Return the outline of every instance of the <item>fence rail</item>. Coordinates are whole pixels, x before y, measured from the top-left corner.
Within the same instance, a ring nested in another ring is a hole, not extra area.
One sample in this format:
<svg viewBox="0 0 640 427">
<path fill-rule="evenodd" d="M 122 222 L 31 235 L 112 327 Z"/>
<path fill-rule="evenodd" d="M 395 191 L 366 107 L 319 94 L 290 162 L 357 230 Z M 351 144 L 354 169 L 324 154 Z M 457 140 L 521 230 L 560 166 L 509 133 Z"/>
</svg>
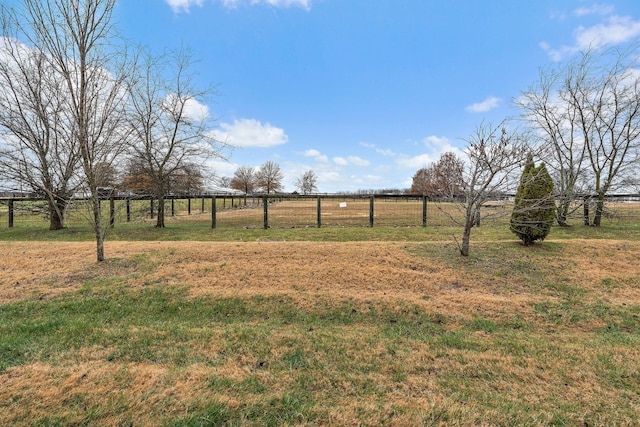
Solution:
<svg viewBox="0 0 640 427">
<path fill-rule="evenodd" d="M 213 228 L 261 228 L 356 227 L 393 226 L 401 227 L 422 226 L 455 226 L 463 223 L 464 217 L 461 203 L 430 200 L 426 197 L 405 195 L 293 195 L 289 194 L 267 195 L 248 195 L 209 194 L 190 196 L 168 196 L 165 200 L 165 214 L 168 219 L 183 221 L 205 222 Z M 0 198 L 0 228 L 25 225 L 46 226 L 49 216 L 46 199 L 31 197 Z M 157 202 L 150 197 L 132 197 L 116 195 L 101 199 L 103 213 L 112 226 L 125 222 L 150 222 L 157 213 Z M 640 195 L 617 195 L 607 197 L 605 208 L 605 219 L 617 223 L 640 222 Z M 513 206 L 511 197 L 503 197 L 484 204 L 482 216 L 484 224 L 504 223 Z M 71 201 L 65 213 L 65 223 L 69 226 L 88 223 L 87 199 L 78 198 Z M 589 197 L 576 199 L 570 222 L 581 225 L 593 202 Z"/>
</svg>

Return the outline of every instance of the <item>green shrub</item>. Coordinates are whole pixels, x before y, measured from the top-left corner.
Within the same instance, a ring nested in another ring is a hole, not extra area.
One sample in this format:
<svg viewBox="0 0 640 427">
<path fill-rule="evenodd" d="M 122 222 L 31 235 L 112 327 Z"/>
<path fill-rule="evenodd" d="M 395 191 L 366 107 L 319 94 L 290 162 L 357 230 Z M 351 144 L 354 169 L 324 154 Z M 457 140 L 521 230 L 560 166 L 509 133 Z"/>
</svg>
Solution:
<svg viewBox="0 0 640 427">
<path fill-rule="evenodd" d="M 530 156 L 522 174 L 516 196 L 510 223 L 510 228 L 522 241 L 525 246 L 531 245 L 537 240 L 543 240 L 549 233 L 555 217 L 554 184 L 544 164 L 537 167 Z"/>
</svg>

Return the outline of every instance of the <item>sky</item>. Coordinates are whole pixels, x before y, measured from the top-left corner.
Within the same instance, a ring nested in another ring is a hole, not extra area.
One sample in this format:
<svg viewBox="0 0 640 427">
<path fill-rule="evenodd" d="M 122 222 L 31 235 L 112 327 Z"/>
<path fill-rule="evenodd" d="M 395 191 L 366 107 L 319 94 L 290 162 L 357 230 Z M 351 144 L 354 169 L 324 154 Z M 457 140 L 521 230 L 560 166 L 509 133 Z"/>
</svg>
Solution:
<svg viewBox="0 0 640 427">
<path fill-rule="evenodd" d="M 461 154 L 471 133 L 482 123 L 494 124 L 519 115 L 513 100 L 535 83 L 541 69 L 551 67 L 590 47 L 621 44 L 640 37 L 640 1 L 630 0 L 599 2 L 575 0 L 136 0 L 118 0 L 114 17 L 121 34 L 132 42 L 158 52 L 186 47 L 191 48 L 198 86 L 216 88 L 204 107 L 216 118 L 216 136 L 234 148 L 225 152 L 226 160 L 211 162 L 217 176 L 232 176 L 237 166 L 259 166 L 269 160 L 279 164 L 284 175 L 284 191 L 295 191 L 295 181 L 308 169 L 316 172 L 319 193 L 410 187 L 414 172 L 436 160 L 447 150 Z"/>
</svg>

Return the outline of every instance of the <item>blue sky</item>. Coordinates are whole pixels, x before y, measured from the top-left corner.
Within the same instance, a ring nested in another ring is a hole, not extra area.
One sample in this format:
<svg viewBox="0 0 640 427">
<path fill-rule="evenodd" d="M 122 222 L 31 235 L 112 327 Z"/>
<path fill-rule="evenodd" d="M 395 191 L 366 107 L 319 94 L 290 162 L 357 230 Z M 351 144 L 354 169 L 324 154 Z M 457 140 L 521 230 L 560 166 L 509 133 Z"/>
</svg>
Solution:
<svg viewBox="0 0 640 427">
<path fill-rule="evenodd" d="M 123 36 L 157 51 L 187 46 L 192 49 L 200 85 L 216 85 L 218 94 L 210 99 L 206 107 L 217 119 L 217 135 L 235 146 L 227 161 L 214 163 L 216 174 L 230 177 L 238 165 L 258 166 L 268 160 L 279 163 L 285 176 L 285 191 L 294 191 L 294 181 L 309 168 L 317 172 L 319 192 L 355 191 L 359 189 L 408 188 L 416 170 L 438 159 L 444 151 L 461 151 L 474 128 L 484 121 L 495 123 L 518 114 L 511 101 L 535 81 L 541 67 L 548 67 L 589 46 L 623 43 L 640 36 L 640 1 L 624 0 L 598 3 L 575 0 L 119 0 L 115 17 Z"/>
</svg>

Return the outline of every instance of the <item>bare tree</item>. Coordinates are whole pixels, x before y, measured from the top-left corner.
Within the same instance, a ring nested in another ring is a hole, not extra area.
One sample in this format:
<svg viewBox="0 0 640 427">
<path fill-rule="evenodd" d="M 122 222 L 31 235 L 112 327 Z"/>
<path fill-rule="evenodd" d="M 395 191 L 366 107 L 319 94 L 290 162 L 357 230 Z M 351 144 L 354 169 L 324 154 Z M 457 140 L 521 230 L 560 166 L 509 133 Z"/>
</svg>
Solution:
<svg viewBox="0 0 640 427">
<path fill-rule="evenodd" d="M 295 186 L 305 195 L 317 192 L 317 176 L 313 170 L 308 170 L 303 173 L 295 182 Z"/>
<path fill-rule="evenodd" d="M 99 163 L 95 165 L 96 179 L 96 184 L 98 188 L 115 188 L 118 184 L 118 172 L 113 164 L 105 163 Z"/>
<path fill-rule="evenodd" d="M 174 174 L 170 177 L 170 183 L 169 190 L 173 193 L 185 195 L 192 195 L 201 193 L 203 189 L 204 179 L 200 166 L 188 163 L 185 163 L 180 169 L 176 170 Z"/>
<path fill-rule="evenodd" d="M 462 256 L 469 256 L 469 250 L 471 230 L 477 224 L 481 209 L 485 202 L 491 198 L 514 190 L 518 183 L 517 174 L 529 151 L 529 147 L 523 137 L 514 131 L 507 130 L 504 123 L 496 127 L 484 123 L 477 127 L 473 135 L 466 141 L 468 145 L 465 151 L 468 157 L 468 163 L 465 168 L 463 179 L 465 201 L 463 206 L 464 222 L 462 241 L 458 248 Z"/>
<path fill-rule="evenodd" d="M 254 191 L 256 187 L 256 173 L 255 168 L 248 166 L 239 166 L 236 170 L 232 179 L 230 183 L 230 187 L 234 189 L 242 191 L 246 194 L 248 194 Z"/>
<path fill-rule="evenodd" d="M 80 163 L 83 176 L 84 191 L 89 195 L 90 221 L 94 229 L 96 240 L 96 253 L 98 262 L 104 260 L 104 246 L 105 228 L 101 212 L 100 197 L 97 189 L 99 181 L 97 164 L 111 164 L 122 151 L 127 136 L 122 121 L 126 96 L 125 80 L 127 75 L 125 61 L 116 61 L 126 57 L 123 47 L 115 45 L 115 35 L 111 17 L 117 0 L 24 0 L 24 18 L 27 28 L 22 34 L 33 48 L 44 53 L 50 72 L 60 76 L 62 81 L 59 88 L 66 102 L 63 109 L 65 118 L 71 131 L 71 142 L 80 154 Z"/>
<path fill-rule="evenodd" d="M 280 169 L 280 167 L 277 163 L 270 161 L 266 161 L 256 173 L 256 181 L 257 187 L 263 189 L 268 194 L 280 191 L 283 189 L 282 181 L 284 177 Z"/>
<path fill-rule="evenodd" d="M 218 178 L 219 185 L 223 188 L 231 188 L 231 183 L 233 178 L 224 176 Z"/>
<path fill-rule="evenodd" d="M 638 45 L 634 44 L 624 50 L 609 49 L 601 52 L 589 51 L 582 53 L 562 69 L 542 71 L 539 81 L 535 86 L 524 93 L 519 103 L 525 112 L 525 116 L 550 148 L 547 163 L 554 173 L 559 200 L 556 218 L 561 225 L 565 225 L 575 190 L 579 180 L 585 181 L 596 195 L 596 212 L 591 225 L 597 226 L 601 224 L 605 195 L 617 187 L 623 185 L 629 179 L 628 172 L 633 170 L 633 158 L 637 155 L 640 133 L 640 75 L 638 71 Z"/>
<path fill-rule="evenodd" d="M 633 48 L 623 52 L 611 50 L 599 57 L 590 51 L 583 55 L 582 67 L 578 70 L 582 77 L 571 93 L 571 100 L 578 110 L 578 116 L 583 130 L 588 157 L 593 175 L 593 188 L 597 196 L 595 215 L 591 225 L 600 226 L 604 207 L 605 196 L 620 183 L 618 179 L 624 176 L 626 171 L 635 166 L 629 161 L 630 157 L 640 146 L 640 76 L 636 67 L 638 63 L 638 49 L 635 45 Z M 602 73 L 602 64 L 610 55 L 614 55 L 614 63 Z"/>
<path fill-rule="evenodd" d="M 132 132 L 133 147 L 130 154 L 142 171 L 150 179 L 152 195 L 158 202 L 156 227 L 165 227 L 164 198 L 171 190 L 172 181 L 178 176 L 194 176 L 193 171 L 204 168 L 204 161 L 212 157 L 220 157 L 220 149 L 212 134 L 212 120 L 207 108 L 201 103 L 211 91 L 210 89 L 199 90 L 195 87 L 191 70 L 193 62 L 189 51 L 181 50 L 164 57 L 153 57 L 144 51 L 129 91 L 131 110 L 128 115 Z M 198 171 L 201 180 L 202 173 Z"/>
<path fill-rule="evenodd" d="M 577 106 L 571 100 L 571 94 L 581 78 L 577 71 L 582 67 L 577 63 L 572 63 L 567 66 L 558 70 L 549 69 L 541 71 L 538 82 L 522 94 L 521 98 L 517 102 L 524 112 L 524 117 L 535 131 L 544 149 L 542 155 L 550 169 L 555 182 L 555 188 L 557 195 L 556 221 L 561 226 L 567 226 L 579 180 L 584 176 L 584 165 L 586 157 L 586 148 L 579 120 Z"/>
<path fill-rule="evenodd" d="M 36 193 L 44 196 L 47 200 L 51 231 L 65 228 L 64 219 L 66 207 L 80 183 L 76 171 L 79 159 L 79 151 L 73 141 L 68 121 L 61 76 L 50 69 L 48 60 L 43 52 L 25 45 L 19 39 L 24 37 L 18 16 L 4 6 L 0 6 L 3 39 L 0 37 L 0 134 L 2 138 L 0 145 L 0 176 L 15 186 L 25 185 Z"/>
</svg>

